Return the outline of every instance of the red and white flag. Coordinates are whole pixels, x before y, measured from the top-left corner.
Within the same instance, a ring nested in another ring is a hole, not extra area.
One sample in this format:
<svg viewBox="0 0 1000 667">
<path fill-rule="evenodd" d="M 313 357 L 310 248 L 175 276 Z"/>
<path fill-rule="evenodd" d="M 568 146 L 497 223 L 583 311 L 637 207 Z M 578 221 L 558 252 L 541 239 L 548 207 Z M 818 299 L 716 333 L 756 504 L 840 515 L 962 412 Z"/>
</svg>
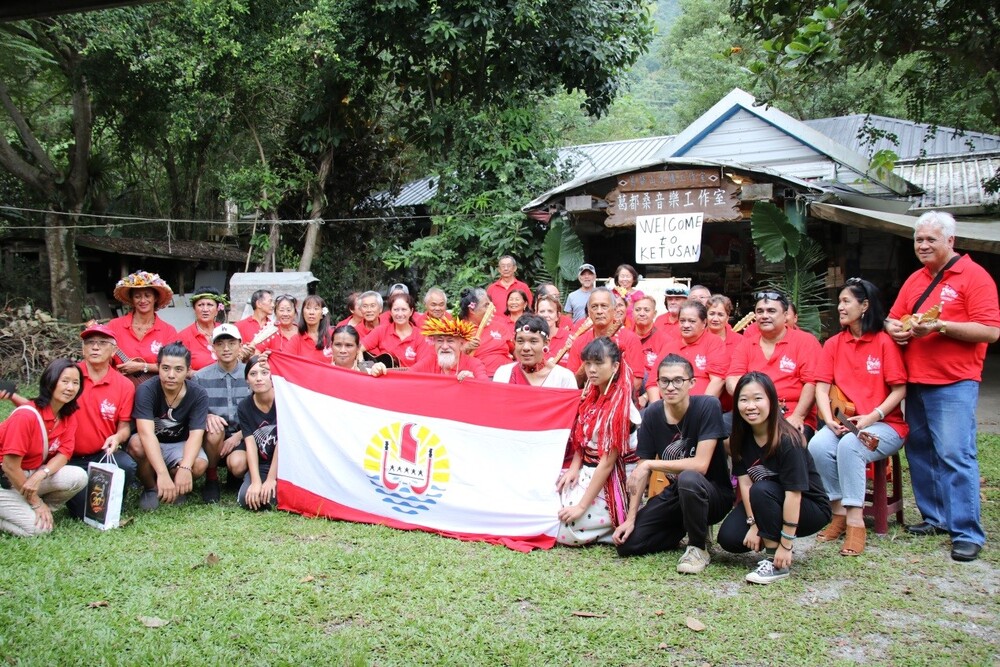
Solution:
<svg viewBox="0 0 1000 667">
<path fill-rule="evenodd" d="M 269 362 L 273 373 L 279 429 L 278 508 L 306 515 L 434 532 L 459 539 L 488 541 L 521 551 L 553 547 L 557 533 L 559 501 L 555 486 L 579 401 L 579 391 L 546 389 L 469 380 L 459 383 L 453 377 L 401 372 L 378 378 L 275 352 Z"/>
</svg>

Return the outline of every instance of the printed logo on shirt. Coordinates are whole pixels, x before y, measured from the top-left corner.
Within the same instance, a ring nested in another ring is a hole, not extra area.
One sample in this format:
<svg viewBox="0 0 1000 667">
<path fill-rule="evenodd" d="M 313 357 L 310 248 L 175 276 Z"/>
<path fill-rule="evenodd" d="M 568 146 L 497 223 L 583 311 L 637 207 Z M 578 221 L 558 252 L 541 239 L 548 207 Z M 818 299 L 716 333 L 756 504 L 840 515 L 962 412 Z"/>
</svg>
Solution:
<svg viewBox="0 0 1000 667">
<path fill-rule="evenodd" d="M 695 361 L 694 366 L 699 370 L 705 370 L 707 366 L 707 356 L 699 354 L 695 356 Z"/>
<path fill-rule="evenodd" d="M 796 370 L 796 362 L 785 355 L 783 355 L 779 362 L 779 368 L 782 372 L 791 373 Z"/>
<path fill-rule="evenodd" d="M 163 345 L 158 341 L 153 341 L 150 346 L 150 350 L 155 356 L 159 352 Z"/>
<path fill-rule="evenodd" d="M 501 340 L 502 338 L 502 333 L 496 330 L 490 330 L 490 334 L 493 339 L 496 340 Z"/>
<path fill-rule="evenodd" d="M 49 446 L 48 452 L 50 457 L 57 453 L 60 447 L 60 438 L 55 438 L 54 440 L 50 441 Z"/>
<path fill-rule="evenodd" d="M 656 351 L 652 350 L 653 349 L 649 349 L 645 351 L 646 361 L 646 366 L 651 367 L 655 363 L 657 356 Z"/>
<path fill-rule="evenodd" d="M 956 290 L 950 286 L 944 283 L 940 291 L 940 300 L 943 302 L 952 302 L 958 299 L 958 294 Z"/>
<path fill-rule="evenodd" d="M 108 399 L 103 399 L 99 407 L 99 408 L 102 419 L 109 421 L 114 421 L 117 411 L 117 406 L 109 401 Z"/>
<path fill-rule="evenodd" d="M 404 355 L 406 359 L 411 361 L 416 359 L 416 352 L 412 345 L 407 345 Z"/>
<path fill-rule="evenodd" d="M 866 362 L 866 367 L 869 374 L 877 375 L 881 373 L 881 369 L 882 367 L 880 358 L 875 356 L 869 355 Z"/>
</svg>

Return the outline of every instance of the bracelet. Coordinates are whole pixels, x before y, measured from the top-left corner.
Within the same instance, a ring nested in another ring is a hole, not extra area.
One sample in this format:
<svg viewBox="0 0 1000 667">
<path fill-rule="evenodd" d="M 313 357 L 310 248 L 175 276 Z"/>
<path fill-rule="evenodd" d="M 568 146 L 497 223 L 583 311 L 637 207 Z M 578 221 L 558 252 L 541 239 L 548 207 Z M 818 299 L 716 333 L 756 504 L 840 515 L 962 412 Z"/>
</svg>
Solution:
<svg viewBox="0 0 1000 667">
<path fill-rule="evenodd" d="M 178 464 L 176 467 L 179 469 L 187 470 L 188 472 L 192 472 L 192 468 L 190 466 L 186 466 L 182 464 Z"/>
<path fill-rule="evenodd" d="M 781 525 L 793 527 L 794 528 L 798 528 L 798 523 L 795 523 L 783 520 Z"/>
<path fill-rule="evenodd" d="M 881 421 L 885 419 L 885 413 L 879 408 L 881 407 L 875 407 L 874 410 L 879 416 Z"/>
<path fill-rule="evenodd" d="M 785 533 L 784 531 L 780 531 L 780 536 L 783 538 L 794 541 L 796 539 L 796 535 L 792 534 Z"/>
<path fill-rule="evenodd" d="M 787 546 L 779 541 L 779 546 L 785 549 L 790 552 L 794 551 L 792 545 Z"/>
<path fill-rule="evenodd" d="M 30 505 L 30 507 L 32 510 L 36 510 L 41 507 L 42 503 L 39 503 L 35 505 Z"/>
</svg>

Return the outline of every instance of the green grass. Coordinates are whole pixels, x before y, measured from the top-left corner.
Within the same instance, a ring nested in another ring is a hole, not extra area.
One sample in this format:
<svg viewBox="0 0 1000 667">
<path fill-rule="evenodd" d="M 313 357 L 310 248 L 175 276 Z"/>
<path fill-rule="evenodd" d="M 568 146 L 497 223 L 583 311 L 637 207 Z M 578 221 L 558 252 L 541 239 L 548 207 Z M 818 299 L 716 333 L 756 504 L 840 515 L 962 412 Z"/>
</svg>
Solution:
<svg viewBox="0 0 1000 667">
<path fill-rule="evenodd" d="M 979 561 L 961 565 L 950 560 L 947 537 L 911 538 L 892 523 L 887 538 L 871 538 L 863 558 L 840 558 L 836 547 L 800 540 L 791 578 L 767 588 L 742 583 L 755 559 L 713 552 L 713 563 L 702 575 L 683 577 L 674 571 L 679 552 L 625 560 L 606 547 L 518 554 L 503 548 L 380 527 L 309 519 L 278 512 L 255 515 L 239 509 L 230 494 L 216 507 L 196 501 L 147 514 L 137 511 L 134 490 L 125 504 L 130 525 L 104 534 L 71 520 L 60 510 L 54 534 L 34 540 L 0 536 L 0 657 L 12 664 L 353 664 L 404 665 L 431 664 L 514 665 L 541 664 L 641 665 L 655 664 L 826 665 L 832 664 L 957 665 L 995 664 L 1000 658 L 1000 553 L 990 544 Z M 1000 436 L 980 437 L 986 530 L 994 539 L 1000 532 Z M 145 627 L 139 617 L 155 617 L 169 622 L 160 628 Z M 696 633 L 684 625 L 690 615 L 708 627 Z M 911 501 L 907 504 L 907 521 L 918 519 Z M 578 617 L 573 612 L 590 612 L 600 617 Z"/>
</svg>

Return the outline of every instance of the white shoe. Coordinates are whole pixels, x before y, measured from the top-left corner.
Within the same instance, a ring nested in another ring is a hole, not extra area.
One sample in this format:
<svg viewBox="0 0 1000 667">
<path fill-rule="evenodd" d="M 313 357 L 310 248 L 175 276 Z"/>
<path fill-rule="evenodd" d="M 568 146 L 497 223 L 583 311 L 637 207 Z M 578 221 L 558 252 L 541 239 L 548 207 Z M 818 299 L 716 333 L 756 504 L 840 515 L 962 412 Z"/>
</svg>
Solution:
<svg viewBox="0 0 1000 667">
<path fill-rule="evenodd" d="M 702 572 L 711 560 L 708 551 L 692 546 L 688 546 L 685 552 L 679 560 L 677 567 L 678 572 L 684 574 L 696 574 Z"/>
<path fill-rule="evenodd" d="M 754 571 L 747 574 L 745 578 L 747 582 L 765 585 L 788 577 L 790 573 L 789 568 L 775 568 L 772 560 L 766 559 L 759 562 L 757 567 Z"/>
</svg>

